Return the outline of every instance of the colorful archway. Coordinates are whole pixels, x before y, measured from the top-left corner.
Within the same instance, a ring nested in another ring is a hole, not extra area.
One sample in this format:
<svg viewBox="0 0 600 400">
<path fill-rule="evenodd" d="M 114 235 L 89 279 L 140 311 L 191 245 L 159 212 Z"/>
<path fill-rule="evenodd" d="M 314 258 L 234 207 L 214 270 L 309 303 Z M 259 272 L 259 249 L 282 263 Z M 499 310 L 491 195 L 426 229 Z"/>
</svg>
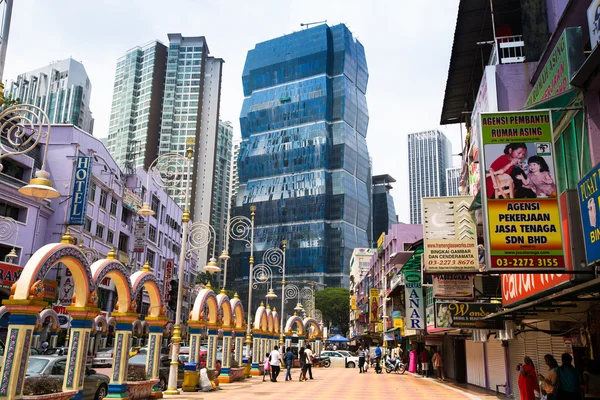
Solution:
<svg viewBox="0 0 600 400">
<path fill-rule="evenodd" d="M 313 349 L 316 355 L 321 353 L 322 347 L 322 333 L 321 328 L 317 320 L 313 318 L 304 318 L 303 322 L 305 329 L 305 333 L 306 339 L 313 344 Z"/>
<path fill-rule="evenodd" d="M 207 369 L 215 369 L 216 365 L 216 358 L 218 335 L 218 330 L 221 325 L 221 319 L 219 301 L 216 295 L 209 284 L 204 289 L 200 290 L 197 296 L 188 321 L 190 340 L 190 362 L 199 362 L 200 343 L 202 330 L 206 326 L 208 335 L 208 342 Z"/>
<path fill-rule="evenodd" d="M 41 325 L 45 324 L 49 320 L 48 330 L 50 337 L 49 344 L 48 342 L 49 347 L 56 347 L 58 338 L 58 334 L 60 330 L 60 323 L 58 318 L 58 314 L 52 309 L 45 309 L 39 314 Z"/>
<path fill-rule="evenodd" d="M 107 342 L 107 337 L 109 329 L 109 325 L 107 319 L 104 315 L 100 314 L 94 319 L 95 335 L 94 334 L 94 330 L 92 330 L 92 334 L 95 338 L 94 348 L 98 348 L 106 348 Z M 100 334 L 100 339 L 98 343 L 98 334 Z M 92 355 L 95 351 L 95 349 L 92 351 Z M 116 325 L 116 319 L 115 322 Z"/>
<path fill-rule="evenodd" d="M 98 285 L 106 278 L 110 278 L 114 283 L 117 293 L 118 300 L 115 306 L 115 311 L 123 313 L 132 312 L 131 308 L 132 304 L 132 287 L 129 278 L 129 272 L 119 261 L 112 258 L 117 255 L 109 253 L 108 259 L 100 260 L 96 261 L 90 266 L 94 283 Z"/>
<path fill-rule="evenodd" d="M 235 352 L 234 357 L 238 365 L 242 366 L 243 356 L 243 352 L 242 352 L 245 335 L 246 328 L 247 328 L 245 319 L 244 308 L 241 302 L 237 293 L 235 293 L 234 298 L 230 302 L 231 307 L 235 325 L 234 329 L 235 333 Z"/>
</svg>

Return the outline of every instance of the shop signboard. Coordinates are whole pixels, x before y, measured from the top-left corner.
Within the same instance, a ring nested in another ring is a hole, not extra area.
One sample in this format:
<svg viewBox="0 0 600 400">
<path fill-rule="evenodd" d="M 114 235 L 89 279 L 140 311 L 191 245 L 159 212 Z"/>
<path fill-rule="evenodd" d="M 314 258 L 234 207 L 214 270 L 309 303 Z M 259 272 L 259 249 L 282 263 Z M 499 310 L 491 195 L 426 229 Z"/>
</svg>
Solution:
<svg viewBox="0 0 600 400">
<path fill-rule="evenodd" d="M 600 165 L 596 165 L 578 184 L 578 192 L 579 198 L 583 232 L 585 244 L 587 263 L 592 264 L 600 259 L 600 192 L 599 188 L 600 182 Z"/>
<path fill-rule="evenodd" d="M 43 281 L 44 289 L 44 296 L 43 300 L 47 302 L 52 303 L 56 301 L 58 292 L 58 285 L 57 281 L 53 280 L 44 279 Z"/>
<path fill-rule="evenodd" d="M 473 298 L 474 284 L 474 280 L 473 275 L 457 274 L 452 274 L 446 275 L 433 275 L 433 292 L 434 298 L 445 299 L 468 299 Z"/>
<path fill-rule="evenodd" d="M 502 306 L 515 305 L 528 299 L 532 299 L 534 296 L 539 295 L 550 289 L 557 289 L 557 286 L 569 282 L 570 278 L 568 274 L 501 274 L 502 290 Z"/>
<path fill-rule="evenodd" d="M 572 75 L 579 69 L 583 62 L 582 27 L 573 27 L 565 29 L 561 35 L 539 75 L 537 80 L 525 104 L 525 109 L 535 105 L 566 92 L 573 88 L 570 83 Z"/>
<path fill-rule="evenodd" d="M 88 198 L 88 189 L 91 178 L 91 173 L 92 161 L 90 156 L 78 156 L 76 159 L 73 187 L 71 202 L 71 207 L 69 213 L 69 225 L 84 225 L 86 220 L 86 213 Z"/>
<path fill-rule="evenodd" d="M 593 50 L 597 47 L 600 42 L 600 0 L 593 0 L 587 10 L 587 17 L 589 33 L 591 49 Z"/>
<path fill-rule="evenodd" d="M 406 324 L 406 329 L 417 330 L 425 329 L 424 310 L 424 301 L 420 271 L 404 271 L 405 288 Z"/>
<path fill-rule="evenodd" d="M 0 287 L 6 289 L 10 289 L 13 284 L 18 280 L 24 268 L 18 265 L 4 262 L 0 262 Z"/>
<path fill-rule="evenodd" d="M 123 194 L 123 206 L 136 214 L 142 205 L 142 199 L 135 193 L 129 189 L 125 188 Z"/>
<path fill-rule="evenodd" d="M 392 318 L 393 328 L 403 328 L 404 326 L 404 321 L 400 311 L 398 310 L 393 310 L 391 316 Z"/>
<path fill-rule="evenodd" d="M 133 253 L 143 253 L 145 248 L 146 238 L 146 219 L 140 218 L 135 222 L 134 239 L 134 246 Z"/>
<path fill-rule="evenodd" d="M 377 242 L 377 250 L 378 254 L 382 254 L 384 251 L 384 245 L 385 237 L 385 233 L 382 233 L 379 238 Z"/>
<path fill-rule="evenodd" d="M 528 111 L 526 112 L 481 113 L 481 121 L 483 149 L 481 163 L 486 167 L 486 182 L 482 185 L 483 193 L 482 202 L 485 212 L 486 238 L 490 249 L 486 253 L 486 264 L 490 270 L 512 272 L 564 272 L 565 264 L 561 227 L 561 220 L 557 195 L 551 119 L 549 111 Z"/>
<path fill-rule="evenodd" d="M 165 262 L 164 276 L 163 287 L 163 294 L 166 300 L 170 299 L 166 299 L 169 295 L 170 287 L 170 282 L 172 278 L 173 274 L 174 266 L 174 259 L 166 259 Z"/>
<path fill-rule="evenodd" d="M 467 329 L 489 329 L 496 328 L 496 321 L 482 320 L 487 316 L 498 311 L 500 304 L 496 303 L 477 303 L 455 302 L 439 302 L 435 304 L 435 328 L 442 328 Z"/>
<path fill-rule="evenodd" d="M 437 332 L 446 331 L 449 329 L 443 328 L 436 328 L 435 323 L 435 306 L 436 305 L 432 304 L 426 307 L 426 329 L 428 333 L 432 333 Z"/>
<path fill-rule="evenodd" d="M 351 310 L 356 310 L 357 308 L 357 299 L 356 295 L 352 295 L 351 298 Z"/>
<path fill-rule="evenodd" d="M 463 197 L 422 198 L 422 208 L 424 236 L 424 267 L 426 273 L 442 273 L 459 272 L 463 273 L 478 272 L 477 230 L 473 211 L 469 211 L 472 201 L 472 197 L 467 196 Z"/>
<path fill-rule="evenodd" d="M 369 291 L 369 323 L 379 323 L 379 288 L 371 288 Z"/>
</svg>

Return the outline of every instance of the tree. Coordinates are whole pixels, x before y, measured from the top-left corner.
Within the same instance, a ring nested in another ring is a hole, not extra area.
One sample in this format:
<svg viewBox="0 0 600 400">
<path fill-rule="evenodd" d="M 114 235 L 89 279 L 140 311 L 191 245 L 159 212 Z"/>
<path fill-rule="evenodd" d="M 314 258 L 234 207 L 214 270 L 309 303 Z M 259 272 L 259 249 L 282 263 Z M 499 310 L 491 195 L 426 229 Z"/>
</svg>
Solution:
<svg viewBox="0 0 600 400">
<path fill-rule="evenodd" d="M 13 98 L 12 94 L 8 94 L 8 96 L 4 95 L 2 97 L 0 100 L 0 105 L 3 105 L 5 109 L 14 105 L 21 104 L 21 100 L 19 98 L 13 99 Z"/>
<path fill-rule="evenodd" d="M 335 327 L 339 328 L 341 332 L 345 333 L 348 332 L 349 326 L 350 293 L 348 289 L 337 287 L 339 288 L 328 288 L 316 292 L 315 297 L 316 308 L 322 311 L 324 322 L 326 326 Z"/>
<path fill-rule="evenodd" d="M 211 287 L 212 285 L 213 290 L 217 290 L 217 281 L 215 278 L 215 276 L 207 272 L 202 271 L 198 274 L 196 279 L 196 283 L 199 283 L 205 285 L 210 282 Z"/>
</svg>

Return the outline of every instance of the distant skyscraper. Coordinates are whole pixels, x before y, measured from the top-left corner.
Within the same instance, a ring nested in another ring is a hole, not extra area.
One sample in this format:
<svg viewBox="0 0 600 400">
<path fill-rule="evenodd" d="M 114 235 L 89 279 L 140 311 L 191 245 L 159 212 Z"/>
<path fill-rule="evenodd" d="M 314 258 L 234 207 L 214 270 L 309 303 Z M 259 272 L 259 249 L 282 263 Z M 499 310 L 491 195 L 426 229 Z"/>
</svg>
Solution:
<svg viewBox="0 0 600 400">
<path fill-rule="evenodd" d="M 230 208 L 231 186 L 232 146 L 233 128 L 230 122 L 219 121 L 215 165 L 213 187 L 214 185 L 211 219 L 211 225 L 214 227 L 216 236 L 215 243 L 216 252 L 219 252 L 225 249 L 225 226 L 226 226 Z M 218 278 L 221 282 L 221 273 Z"/>
<path fill-rule="evenodd" d="M 83 64 L 70 58 L 58 61 L 32 71 L 23 73 L 10 83 L 9 90 L 4 94 L 11 95 L 13 99 L 19 99 L 21 103 L 32 104 L 44 110 L 53 124 L 72 124 L 91 134 L 93 130 L 94 121 L 89 107 L 91 96 L 91 84 Z"/>
<path fill-rule="evenodd" d="M 113 158 L 125 173 L 133 173 L 138 168 L 143 167 L 147 168 L 158 155 L 158 147 L 161 119 L 162 101 L 164 88 L 167 51 L 166 46 L 156 40 L 145 45 L 132 48 L 122 57 L 117 60 L 110 122 L 108 136 L 108 149 Z"/>
<path fill-rule="evenodd" d="M 238 164 L 238 160 L 240 149 L 240 145 L 241 141 L 238 139 L 233 139 L 232 161 L 231 184 L 231 202 L 230 206 L 231 208 L 235 207 L 237 194 L 239 189 L 239 179 Z"/>
<path fill-rule="evenodd" d="M 460 179 L 462 168 L 460 167 L 455 167 L 451 168 L 446 168 L 446 178 L 447 196 L 459 196 L 460 194 L 459 187 L 460 183 Z"/>
<path fill-rule="evenodd" d="M 249 215 L 249 206 L 257 206 L 255 225 L 255 261 L 262 262 L 262 250 L 279 245 L 282 239 L 287 239 L 286 278 L 318 281 L 332 287 L 349 286 L 349 262 L 354 248 L 369 246 L 369 189 L 371 182 L 366 138 L 368 122 L 366 94 L 368 73 L 364 49 L 345 25 L 330 26 L 320 25 L 258 44 L 248 53 L 242 77 L 245 97 L 240 118 L 242 138 L 239 160 L 239 190 L 236 200 L 236 215 Z M 233 246 L 233 255 L 242 256 L 242 268 L 236 270 L 240 290 L 246 290 L 248 275 L 248 250 L 238 243 Z"/>
<path fill-rule="evenodd" d="M 410 224 L 422 224 L 421 198 L 426 197 L 438 197 L 447 195 L 446 181 L 446 169 L 451 167 L 451 152 L 452 148 L 451 143 L 443 133 L 437 130 L 408 134 L 409 187 L 410 197 Z"/>
<path fill-rule="evenodd" d="M 372 195 L 373 231 L 372 240 L 376 242 L 382 233 L 387 233 L 393 224 L 397 224 L 397 216 L 395 210 L 394 201 L 390 193 L 392 188 L 391 184 L 397 181 L 389 175 L 377 175 L 372 177 Z"/>
</svg>

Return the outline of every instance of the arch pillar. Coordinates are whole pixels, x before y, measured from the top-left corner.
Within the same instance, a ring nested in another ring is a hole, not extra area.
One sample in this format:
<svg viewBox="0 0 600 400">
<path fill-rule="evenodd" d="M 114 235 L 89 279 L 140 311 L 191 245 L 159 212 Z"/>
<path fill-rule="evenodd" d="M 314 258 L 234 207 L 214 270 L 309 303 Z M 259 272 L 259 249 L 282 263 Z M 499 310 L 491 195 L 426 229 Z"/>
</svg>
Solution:
<svg viewBox="0 0 600 400">
<path fill-rule="evenodd" d="M 34 331 L 38 322 L 37 314 L 46 306 L 47 302 L 32 300 L 4 300 L 3 304 L 8 310 L 10 314 L 8 318 L 8 329 L 5 352 L 1 365 L 0 392 L 0 399 L 22 399 L 25 374 L 30 351 L 28 350 L 32 343 Z"/>
<path fill-rule="evenodd" d="M 115 334 L 114 339 L 113 364 L 111 372 L 107 398 L 130 399 L 127 395 L 127 376 L 129 353 L 129 349 L 131 340 L 133 323 L 137 318 L 139 314 L 120 312 L 113 312 L 112 315 L 116 320 Z"/>
<path fill-rule="evenodd" d="M 95 307 L 95 303 L 84 307 L 80 307 L 70 306 L 66 307 L 68 313 L 72 318 L 70 332 L 70 337 L 66 368 L 67 372 L 63 384 L 63 391 L 77 390 L 78 392 L 72 399 L 83 399 L 83 386 L 84 380 L 91 334 L 93 323 L 93 318 L 100 313 L 100 309 Z"/>
<path fill-rule="evenodd" d="M 40 334 L 42 333 L 38 330 L 34 330 L 33 335 L 31 346 L 37 349 L 39 348 Z"/>
<path fill-rule="evenodd" d="M 322 338 L 320 337 L 316 337 L 315 340 L 315 354 L 317 357 L 321 353 L 323 346 Z"/>
<path fill-rule="evenodd" d="M 266 354 L 271 352 L 273 348 L 272 342 L 272 338 L 270 334 L 269 334 L 263 339 L 265 343 L 264 357 Z"/>
<path fill-rule="evenodd" d="M 243 344 L 245 336 L 245 329 L 235 329 L 235 338 L 234 342 L 235 350 L 234 358 L 236 361 L 239 367 L 241 367 L 243 363 Z"/>
<path fill-rule="evenodd" d="M 292 334 L 290 333 L 285 335 L 285 346 L 286 348 L 291 347 L 292 343 Z"/>
<path fill-rule="evenodd" d="M 233 332 L 231 328 L 223 328 L 223 336 L 222 355 L 222 359 L 221 372 L 218 378 L 219 383 L 230 383 L 231 381 L 230 373 L 231 363 L 231 356 L 233 341 Z"/>
<path fill-rule="evenodd" d="M 49 347 L 56 347 L 57 345 L 58 336 L 60 329 L 61 328 L 56 328 L 51 330 L 50 340 Z"/>
<path fill-rule="evenodd" d="M 218 331 L 219 325 L 208 325 L 208 341 L 207 364 L 207 369 L 212 370 L 216 370 L 216 358 L 218 338 Z"/>
<path fill-rule="evenodd" d="M 107 344 L 107 334 L 108 333 L 104 332 L 101 334 L 100 345 L 101 347 L 99 348 L 106 348 Z"/>
<path fill-rule="evenodd" d="M 200 363 L 200 358 L 199 356 L 200 352 L 200 347 L 202 334 L 203 324 L 201 321 L 193 320 L 188 320 L 189 332 L 190 339 L 189 341 L 190 345 L 190 349 L 189 362 Z"/>
<path fill-rule="evenodd" d="M 299 335 L 298 336 L 298 345 L 299 347 L 303 347 L 305 344 L 305 340 L 303 336 Z"/>
<path fill-rule="evenodd" d="M 160 355 L 160 351 L 164 327 L 168 321 L 168 318 L 161 316 L 156 317 L 148 316 L 145 320 L 149 325 L 149 329 L 148 352 L 146 360 L 146 374 L 152 379 L 159 379 Z M 151 398 L 162 398 L 163 394 L 158 385 L 152 388 Z"/>
<path fill-rule="evenodd" d="M 252 355 L 251 376 L 260 376 L 259 365 L 262 362 L 261 357 L 264 357 L 263 350 L 265 350 L 261 347 L 262 341 L 262 336 L 260 330 L 253 329 L 252 340 Z"/>
</svg>

